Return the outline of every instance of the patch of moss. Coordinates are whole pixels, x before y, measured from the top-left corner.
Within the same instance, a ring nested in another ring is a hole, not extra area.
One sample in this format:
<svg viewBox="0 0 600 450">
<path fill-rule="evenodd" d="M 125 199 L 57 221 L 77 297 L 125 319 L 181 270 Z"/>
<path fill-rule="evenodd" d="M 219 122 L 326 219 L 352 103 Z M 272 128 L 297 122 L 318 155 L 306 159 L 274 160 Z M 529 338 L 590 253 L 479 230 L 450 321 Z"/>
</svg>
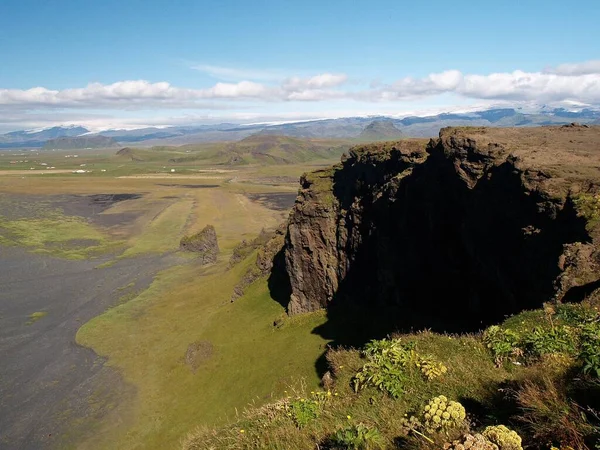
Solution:
<svg viewBox="0 0 600 450">
<path fill-rule="evenodd" d="M 578 216 L 584 218 L 587 222 L 586 228 L 590 229 L 596 227 L 600 220 L 600 194 L 580 194 L 573 199 L 573 200 Z"/>
<path fill-rule="evenodd" d="M 45 311 L 37 311 L 39 312 L 35 312 L 29 315 L 29 320 L 27 323 L 27 325 L 31 325 L 44 317 L 49 313 Z"/>
</svg>

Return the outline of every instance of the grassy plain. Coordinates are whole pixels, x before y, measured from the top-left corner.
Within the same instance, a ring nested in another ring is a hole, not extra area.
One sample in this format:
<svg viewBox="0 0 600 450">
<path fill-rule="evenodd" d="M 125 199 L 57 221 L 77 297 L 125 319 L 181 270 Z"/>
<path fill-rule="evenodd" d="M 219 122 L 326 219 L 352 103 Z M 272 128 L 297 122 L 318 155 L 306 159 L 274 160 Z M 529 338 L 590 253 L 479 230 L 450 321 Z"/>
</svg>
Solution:
<svg viewBox="0 0 600 450">
<path fill-rule="evenodd" d="M 74 152 L 18 152 L 0 153 L 0 202 L 17 198 L 21 210 L 30 198 L 31 215 L 0 214 L 0 243 L 19 246 L 65 258 L 103 257 L 105 265 L 119 259 L 178 252 L 180 237 L 199 231 L 207 224 L 215 226 L 221 250 L 217 264 L 200 268 L 192 258 L 159 274 L 149 288 L 81 326 L 76 341 L 108 359 L 107 364 L 115 368 L 136 391 L 135 399 L 118 405 L 89 436 L 82 436 L 76 448 L 175 449 L 195 426 L 227 423 L 250 402 L 260 404 L 282 395 L 284 390 L 302 378 L 308 386 L 316 387 L 318 380 L 315 362 L 323 352 L 326 340 L 310 332 L 327 319 L 321 314 L 292 319 L 285 318 L 283 307 L 272 299 L 265 279 L 250 286 L 244 296 L 231 303 L 232 290 L 255 259 L 255 254 L 228 271 L 227 264 L 233 249 L 241 240 L 254 238 L 264 228 L 274 228 L 287 218 L 287 210 L 256 201 L 253 195 L 286 194 L 293 197 L 300 174 L 336 162 L 338 158 L 298 164 L 224 166 L 214 157 L 216 150 L 208 147 L 205 159 L 200 151 L 164 149 L 138 150 L 144 161 L 114 155 L 115 150 L 93 150 Z M 134 198 L 116 202 L 89 215 L 60 207 L 67 201 L 102 194 L 137 194 Z M 186 362 L 186 351 L 198 342 L 212 349 L 195 369 Z M 65 170 L 91 170 L 85 173 L 50 173 L 49 167 Z M 168 162 L 176 157 L 182 158 L 179 163 Z M 59 196 L 62 203 L 54 203 Z"/>
</svg>

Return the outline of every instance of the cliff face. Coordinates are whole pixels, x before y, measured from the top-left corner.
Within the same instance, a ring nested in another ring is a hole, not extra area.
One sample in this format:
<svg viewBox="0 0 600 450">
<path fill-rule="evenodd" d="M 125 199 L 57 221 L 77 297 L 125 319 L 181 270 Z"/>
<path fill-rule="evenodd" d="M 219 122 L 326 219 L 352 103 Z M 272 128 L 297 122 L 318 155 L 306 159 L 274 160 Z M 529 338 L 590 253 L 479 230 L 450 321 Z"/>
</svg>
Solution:
<svg viewBox="0 0 600 450">
<path fill-rule="evenodd" d="M 289 219 L 284 252 L 292 293 L 288 308 L 290 315 L 336 305 L 356 305 L 376 308 L 388 306 L 395 308 L 396 314 L 436 318 L 445 322 L 479 324 L 501 319 L 504 315 L 539 306 L 550 299 L 580 300 L 600 286 L 600 255 L 597 228 L 600 203 L 600 127 L 567 126 L 524 129 L 452 128 L 441 130 L 439 139 L 427 143 L 407 140 L 389 144 L 355 147 L 341 163 L 330 170 L 304 175 L 298 199 Z"/>
</svg>

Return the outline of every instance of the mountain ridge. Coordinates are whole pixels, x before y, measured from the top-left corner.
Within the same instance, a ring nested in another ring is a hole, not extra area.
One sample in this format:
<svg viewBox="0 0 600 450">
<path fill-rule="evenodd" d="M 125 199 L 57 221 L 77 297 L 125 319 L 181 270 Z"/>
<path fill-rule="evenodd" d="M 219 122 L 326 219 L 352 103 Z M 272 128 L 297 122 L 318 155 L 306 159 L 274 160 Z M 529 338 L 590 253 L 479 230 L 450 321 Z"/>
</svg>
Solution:
<svg viewBox="0 0 600 450">
<path fill-rule="evenodd" d="M 496 127 L 560 125 L 576 122 L 587 124 L 595 124 L 600 122 L 600 109 L 591 107 L 574 110 L 542 107 L 533 109 L 502 107 L 460 112 L 444 112 L 432 115 L 406 115 L 401 117 L 380 115 L 343 117 L 338 118 L 295 121 L 282 123 L 262 123 L 238 124 L 227 122 L 222 123 L 165 127 L 142 127 L 130 130 L 118 130 L 114 129 L 92 132 L 86 128 L 74 125 L 54 127 L 37 131 L 14 131 L 0 135 L 0 149 L 7 148 L 43 147 L 47 140 L 60 137 L 91 136 L 104 136 L 109 137 L 122 144 L 137 146 L 168 145 L 180 145 L 192 143 L 238 141 L 254 134 L 266 134 L 283 135 L 299 138 L 323 138 L 352 139 L 359 138 L 369 124 L 375 121 L 389 122 L 406 137 L 418 137 L 431 138 L 437 136 L 440 129 L 449 126 L 491 126 Z"/>
</svg>

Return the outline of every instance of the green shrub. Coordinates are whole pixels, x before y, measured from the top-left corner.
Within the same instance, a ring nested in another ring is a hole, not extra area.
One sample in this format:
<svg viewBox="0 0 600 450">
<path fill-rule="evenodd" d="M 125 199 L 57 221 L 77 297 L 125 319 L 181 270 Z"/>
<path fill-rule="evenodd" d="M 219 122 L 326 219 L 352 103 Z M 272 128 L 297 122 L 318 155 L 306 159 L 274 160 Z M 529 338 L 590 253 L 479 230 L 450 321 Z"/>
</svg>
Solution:
<svg viewBox="0 0 600 450">
<path fill-rule="evenodd" d="M 556 316 L 567 325 L 573 326 L 577 326 L 584 323 L 593 321 L 598 318 L 598 312 L 591 308 L 580 304 L 572 304 L 569 303 L 565 304 L 559 304 L 556 308 Z"/>
<path fill-rule="evenodd" d="M 289 413 L 292 419 L 298 428 L 302 428 L 318 418 L 320 414 L 321 408 L 319 404 L 316 400 L 304 399 L 302 398 L 289 403 Z"/>
<path fill-rule="evenodd" d="M 382 339 L 380 340 L 372 340 L 368 343 L 367 343 L 362 351 L 363 356 L 372 361 L 378 362 L 381 361 L 390 362 L 396 364 L 406 365 L 412 361 L 416 362 L 417 357 L 416 355 L 414 342 L 402 343 L 401 339 Z"/>
<path fill-rule="evenodd" d="M 404 367 L 387 361 L 369 362 L 365 364 L 357 374 L 353 378 L 354 387 L 356 392 L 365 387 L 370 385 L 388 394 L 394 398 L 398 398 L 404 393 L 404 389 L 409 379 Z"/>
<path fill-rule="evenodd" d="M 523 335 L 523 343 L 527 354 L 531 356 L 537 357 L 548 354 L 553 353 L 574 354 L 576 347 L 574 331 L 569 326 L 562 326 L 549 329 L 547 328 L 535 328 Z"/>
<path fill-rule="evenodd" d="M 382 435 L 377 428 L 368 426 L 364 424 L 360 423 L 355 425 L 350 425 L 337 431 L 331 438 L 331 444 L 334 449 L 347 450 L 367 450 L 380 449 L 384 448 Z"/>
<path fill-rule="evenodd" d="M 522 443 L 521 437 L 514 431 L 503 425 L 498 425 L 496 426 L 489 426 L 483 431 L 482 435 L 487 439 L 498 446 L 500 450 L 523 450 L 521 443 Z"/>
<path fill-rule="evenodd" d="M 582 371 L 586 374 L 590 374 L 600 378 L 600 326 L 597 321 L 582 325 L 580 328 L 580 347 L 579 358 L 582 363 Z"/>
<path fill-rule="evenodd" d="M 361 354 L 369 360 L 356 374 L 353 378 L 352 382 L 354 386 L 355 393 L 367 386 L 372 386 L 390 395 L 397 399 L 404 391 L 405 386 L 409 379 L 408 370 L 412 367 L 417 368 L 418 356 L 414 349 L 414 343 L 403 343 L 398 339 L 383 339 L 381 340 L 373 340 L 365 345 Z"/>
<path fill-rule="evenodd" d="M 497 325 L 493 325 L 486 329 L 483 335 L 483 341 L 486 346 L 493 354 L 496 364 L 500 364 L 505 360 L 520 354 L 521 350 L 519 347 L 520 337 L 517 333 L 509 329 L 504 329 Z"/>
<path fill-rule="evenodd" d="M 424 358 L 420 357 L 416 351 L 414 342 L 403 343 L 400 339 L 384 339 L 380 340 L 373 340 L 366 345 L 361 353 L 368 360 L 352 379 L 355 393 L 367 386 L 372 386 L 388 394 L 394 398 L 398 398 L 402 395 L 414 369 L 418 369 L 428 381 L 440 376 L 447 372 L 447 367 L 432 357 Z"/>
</svg>

